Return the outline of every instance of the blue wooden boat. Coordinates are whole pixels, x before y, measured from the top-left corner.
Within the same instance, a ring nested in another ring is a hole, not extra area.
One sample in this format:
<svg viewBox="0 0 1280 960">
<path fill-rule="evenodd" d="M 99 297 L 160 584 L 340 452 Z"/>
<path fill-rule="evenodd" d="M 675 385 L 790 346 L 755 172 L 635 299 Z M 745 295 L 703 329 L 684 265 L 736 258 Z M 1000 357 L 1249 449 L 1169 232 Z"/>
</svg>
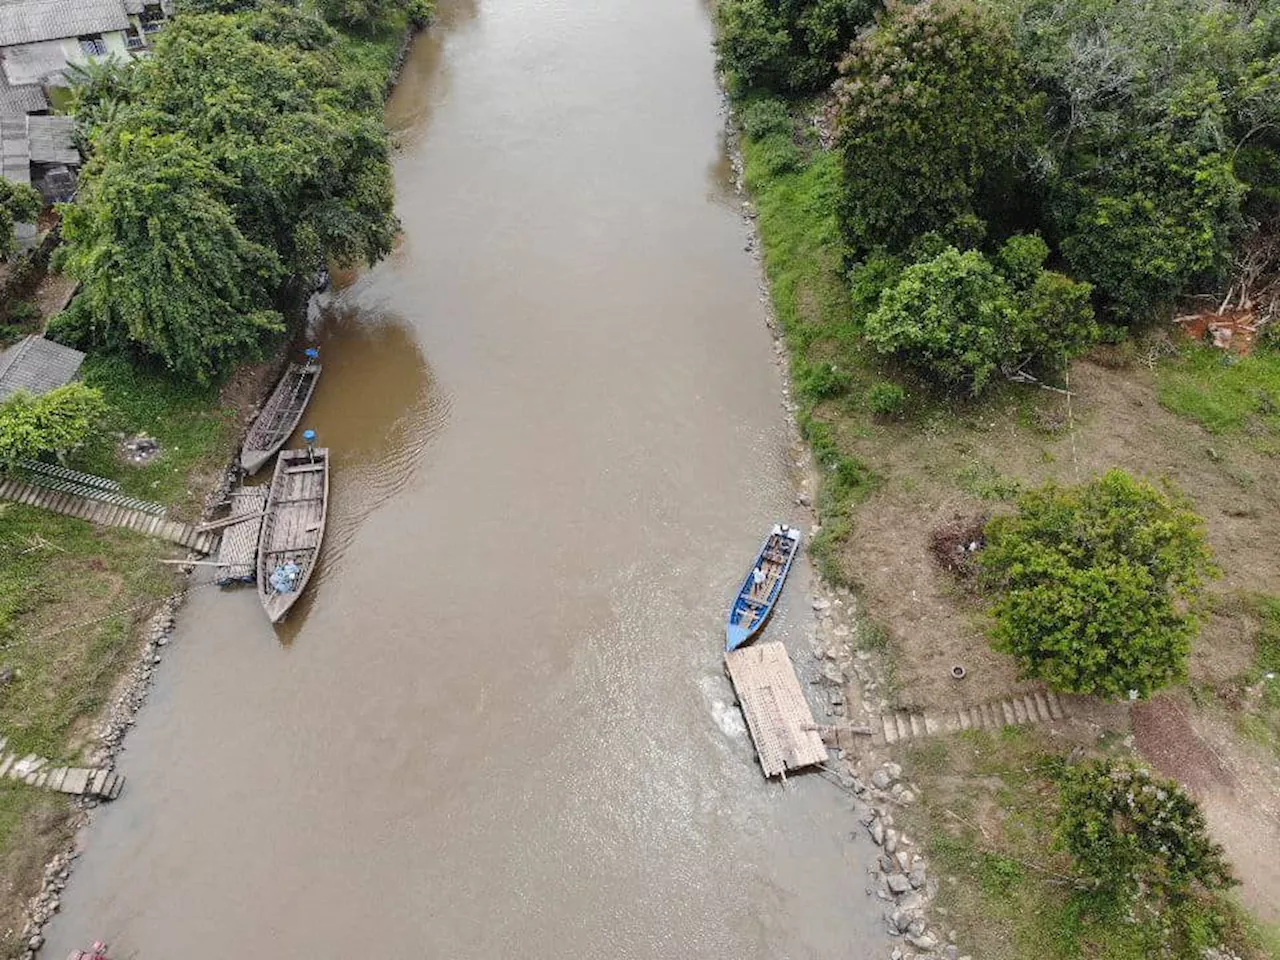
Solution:
<svg viewBox="0 0 1280 960">
<path fill-rule="evenodd" d="M 731 608 L 728 618 L 726 636 L 726 651 L 732 651 L 745 644 L 762 628 L 780 595 L 793 561 L 798 551 L 801 535 L 798 529 L 776 524 L 766 539 Z"/>
</svg>

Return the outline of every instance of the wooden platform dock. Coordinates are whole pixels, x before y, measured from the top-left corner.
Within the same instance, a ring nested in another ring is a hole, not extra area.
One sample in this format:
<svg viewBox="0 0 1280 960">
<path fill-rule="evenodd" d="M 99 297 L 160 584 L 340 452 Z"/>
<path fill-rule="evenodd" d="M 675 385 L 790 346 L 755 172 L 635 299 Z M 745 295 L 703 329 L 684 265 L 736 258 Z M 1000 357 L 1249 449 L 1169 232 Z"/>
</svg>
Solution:
<svg viewBox="0 0 1280 960">
<path fill-rule="evenodd" d="M 785 776 L 787 772 L 825 762 L 828 758 L 827 750 L 817 730 L 811 709 L 803 694 L 793 666 L 784 646 L 777 641 L 739 648 L 725 655 L 726 667 L 736 692 L 765 777 Z"/>
<path fill-rule="evenodd" d="M 241 488 L 232 495 L 232 504 L 228 521 L 238 517 L 246 517 L 242 522 L 228 524 L 224 528 L 217 558 L 217 581 L 221 584 L 253 581 L 257 573 L 256 559 L 260 532 L 269 489 L 267 485 Z"/>
</svg>

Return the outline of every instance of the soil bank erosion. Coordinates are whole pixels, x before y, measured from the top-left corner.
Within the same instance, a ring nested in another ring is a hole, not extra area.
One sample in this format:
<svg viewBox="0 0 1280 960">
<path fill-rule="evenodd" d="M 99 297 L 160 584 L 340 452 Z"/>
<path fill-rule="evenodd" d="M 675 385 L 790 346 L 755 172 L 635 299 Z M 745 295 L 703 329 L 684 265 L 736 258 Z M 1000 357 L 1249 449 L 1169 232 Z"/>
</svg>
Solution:
<svg viewBox="0 0 1280 960">
<path fill-rule="evenodd" d="M 415 44 L 388 112 L 401 146 L 395 167 L 404 239 L 394 256 L 334 296 L 320 336 L 326 367 L 307 423 L 334 452 L 332 520 L 322 569 L 282 630 L 269 628 L 252 592 L 193 591 L 151 698 L 121 760 L 129 793 L 97 814 L 46 950 L 54 958 L 99 936 L 140 960 L 417 956 L 463 958 L 851 958 L 880 954 L 878 909 L 863 891 L 870 850 L 839 791 L 815 776 L 764 784 L 722 673 L 723 619 L 730 596 L 768 523 L 794 514 L 788 428 L 738 201 L 726 181 L 708 12 L 697 0 L 491 0 L 444 3 L 440 22 Z M 807 570 L 798 570 L 768 634 L 802 650 L 812 629 Z"/>
</svg>

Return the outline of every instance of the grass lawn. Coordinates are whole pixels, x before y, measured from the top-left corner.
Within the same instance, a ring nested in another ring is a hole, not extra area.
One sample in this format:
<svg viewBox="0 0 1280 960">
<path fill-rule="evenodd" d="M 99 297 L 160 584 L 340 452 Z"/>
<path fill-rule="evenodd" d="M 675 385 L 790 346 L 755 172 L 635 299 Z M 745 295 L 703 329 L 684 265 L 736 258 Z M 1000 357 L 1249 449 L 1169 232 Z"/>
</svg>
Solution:
<svg viewBox="0 0 1280 960">
<path fill-rule="evenodd" d="M 1239 357 L 1208 346 L 1193 345 L 1183 348 L 1178 356 L 1158 366 L 1157 390 L 1160 403 L 1171 411 L 1195 421 L 1211 433 L 1223 435 L 1242 434 L 1251 438 L 1267 453 L 1280 454 L 1280 352 L 1262 346 L 1251 356 Z"/>
</svg>

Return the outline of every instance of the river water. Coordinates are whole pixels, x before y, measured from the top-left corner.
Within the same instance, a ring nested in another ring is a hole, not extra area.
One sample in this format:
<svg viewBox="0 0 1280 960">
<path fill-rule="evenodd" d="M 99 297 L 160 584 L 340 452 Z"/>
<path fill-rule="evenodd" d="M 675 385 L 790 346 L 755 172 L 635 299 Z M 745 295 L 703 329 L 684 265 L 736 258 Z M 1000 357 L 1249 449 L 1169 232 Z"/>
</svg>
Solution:
<svg viewBox="0 0 1280 960">
<path fill-rule="evenodd" d="M 320 336 L 325 372 L 307 420 L 336 457 L 326 557 L 306 599 L 279 631 L 269 627 L 252 591 L 194 590 L 119 767 L 129 778 L 124 797 L 97 812 L 44 955 L 61 960 L 71 948 L 105 937 L 119 956 L 158 960 L 438 957 L 454 960 L 617 958 L 862 958 L 881 954 L 877 907 L 864 894 L 870 845 L 854 833 L 847 797 L 816 775 L 772 785 L 762 780 L 721 668 L 722 621 L 732 592 L 768 524 L 795 515 L 781 384 L 724 155 L 707 9 L 697 0 L 446 0 L 440 23 L 416 43 L 387 115 L 400 144 L 395 170 L 404 237 L 395 255 L 333 295 Z M 813 628 L 802 564 L 768 633 L 801 653 Z"/>
</svg>

